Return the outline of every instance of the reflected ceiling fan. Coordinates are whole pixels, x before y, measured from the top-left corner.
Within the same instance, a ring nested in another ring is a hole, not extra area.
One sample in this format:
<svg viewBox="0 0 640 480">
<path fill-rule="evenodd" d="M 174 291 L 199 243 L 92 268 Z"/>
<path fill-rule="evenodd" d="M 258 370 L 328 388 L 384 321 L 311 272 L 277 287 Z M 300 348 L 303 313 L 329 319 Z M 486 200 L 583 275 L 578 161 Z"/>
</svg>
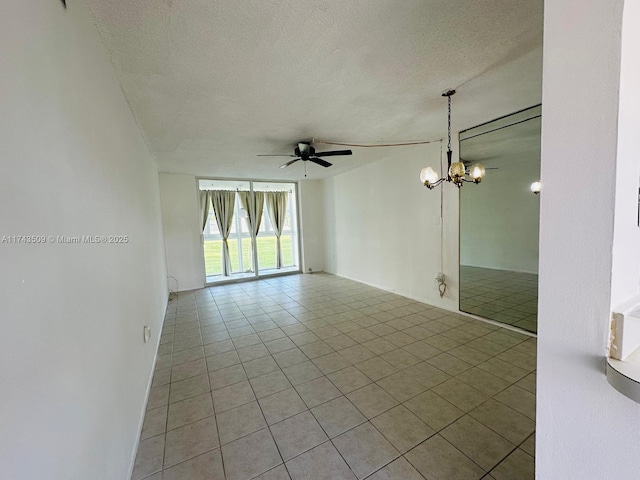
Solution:
<svg viewBox="0 0 640 480">
<path fill-rule="evenodd" d="M 283 154 L 283 155 L 278 154 L 274 155 L 256 155 L 260 157 L 270 156 L 283 157 L 291 157 L 294 159 L 280 166 L 280 168 L 285 168 L 301 160 L 304 162 L 310 161 L 326 168 L 331 166 L 333 164 L 319 157 L 352 155 L 352 150 L 344 150 L 320 152 L 316 153 L 315 149 L 310 142 L 299 142 L 294 150 L 294 154 L 292 155 Z M 305 172 L 306 170 L 306 163 L 305 165 Z"/>
<path fill-rule="evenodd" d="M 460 158 L 460 161 L 464 164 L 465 168 L 465 171 L 468 172 L 469 168 L 473 163 L 477 163 L 477 161 L 472 160 L 468 160 Z M 494 159 L 499 158 L 496 156 L 490 156 L 492 157 L 487 157 L 481 160 L 485 161 Z M 501 168 L 497 167 L 485 167 L 485 170 L 498 170 Z"/>
</svg>

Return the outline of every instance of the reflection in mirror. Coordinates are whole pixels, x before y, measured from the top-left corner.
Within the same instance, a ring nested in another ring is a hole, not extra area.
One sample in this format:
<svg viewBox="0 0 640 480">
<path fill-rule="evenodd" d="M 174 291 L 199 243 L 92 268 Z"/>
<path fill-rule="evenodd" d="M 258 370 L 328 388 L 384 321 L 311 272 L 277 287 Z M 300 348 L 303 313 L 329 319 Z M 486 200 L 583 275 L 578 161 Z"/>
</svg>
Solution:
<svg viewBox="0 0 640 480">
<path fill-rule="evenodd" d="M 540 180 L 540 145 L 541 107 L 537 106 L 460 132 L 460 156 L 466 165 L 482 163 L 488 171 L 479 188 L 464 188 L 460 190 L 460 310 L 533 332 L 537 332 L 538 239 L 539 229 L 539 195 L 534 194 L 532 184 Z"/>
</svg>

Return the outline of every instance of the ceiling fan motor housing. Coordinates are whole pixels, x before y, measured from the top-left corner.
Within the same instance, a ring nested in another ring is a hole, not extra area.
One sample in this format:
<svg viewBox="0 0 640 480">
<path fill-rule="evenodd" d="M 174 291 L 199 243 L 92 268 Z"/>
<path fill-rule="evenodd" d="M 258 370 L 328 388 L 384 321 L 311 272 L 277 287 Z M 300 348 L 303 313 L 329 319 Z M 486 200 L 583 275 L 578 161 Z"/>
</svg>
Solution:
<svg viewBox="0 0 640 480">
<path fill-rule="evenodd" d="M 300 142 L 294 151 L 295 155 L 299 156 L 306 161 L 311 156 L 315 155 L 315 149 L 308 143 Z"/>
</svg>

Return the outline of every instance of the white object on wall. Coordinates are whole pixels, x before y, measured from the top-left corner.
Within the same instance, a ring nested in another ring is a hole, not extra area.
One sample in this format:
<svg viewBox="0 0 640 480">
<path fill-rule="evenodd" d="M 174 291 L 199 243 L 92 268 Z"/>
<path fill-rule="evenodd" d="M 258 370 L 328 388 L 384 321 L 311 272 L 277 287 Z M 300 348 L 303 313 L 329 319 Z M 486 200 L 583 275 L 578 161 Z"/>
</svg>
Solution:
<svg viewBox="0 0 640 480">
<path fill-rule="evenodd" d="M 146 343 L 149 341 L 151 334 L 151 330 L 149 326 L 145 325 L 143 328 L 143 335 L 144 343 Z"/>
<path fill-rule="evenodd" d="M 609 356 L 619 360 L 627 360 L 640 346 L 640 297 L 634 297 L 617 308 L 612 312 L 611 319 L 611 334 L 609 348 Z"/>
</svg>

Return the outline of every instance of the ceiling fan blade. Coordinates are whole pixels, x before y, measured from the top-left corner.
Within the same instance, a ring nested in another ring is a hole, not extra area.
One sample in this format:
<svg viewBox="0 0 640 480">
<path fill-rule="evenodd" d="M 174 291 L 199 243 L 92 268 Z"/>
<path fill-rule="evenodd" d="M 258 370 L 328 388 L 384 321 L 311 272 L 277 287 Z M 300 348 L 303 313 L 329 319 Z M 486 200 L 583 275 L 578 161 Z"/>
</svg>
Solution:
<svg viewBox="0 0 640 480">
<path fill-rule="evenodd" d="M 329 167 L 333 165 L 331 163 L 326 161 L 319 158 L 312 157 L 308 160 L 324 167 Z"/>
<path fill-rule="evenodd" d="M 469 160 L 461 158 L 461 156 L 459 160 L 465 164 L 465 165 L 469 165 L 477 163 L 483 163 L 500 157 L 498 156 L 488 156 L 490 157 L 485 157 L 479 160 Z"/>
<path fill-rule="evenodd" d="M 300 158 L 295 158 L 295 159 L 288 162 L 280 166 L 280 168 L 284 168 L 289 166 L 294 163 L 300 160 Z"/>
<path fill-rule="evenodd" d="M 338 151 L 331 151 L 316 153 L 315 154 L 316 157 L 339 156 L 337 155 L 352 155 L 352 151 L 350 150 L 342 150 Z"/>
<path fill-rule="evenodd" d="M 262 157 L 296 157 L 296 155 L 280 154 L 259 154 L 255 156 Z"/>
</svg>

